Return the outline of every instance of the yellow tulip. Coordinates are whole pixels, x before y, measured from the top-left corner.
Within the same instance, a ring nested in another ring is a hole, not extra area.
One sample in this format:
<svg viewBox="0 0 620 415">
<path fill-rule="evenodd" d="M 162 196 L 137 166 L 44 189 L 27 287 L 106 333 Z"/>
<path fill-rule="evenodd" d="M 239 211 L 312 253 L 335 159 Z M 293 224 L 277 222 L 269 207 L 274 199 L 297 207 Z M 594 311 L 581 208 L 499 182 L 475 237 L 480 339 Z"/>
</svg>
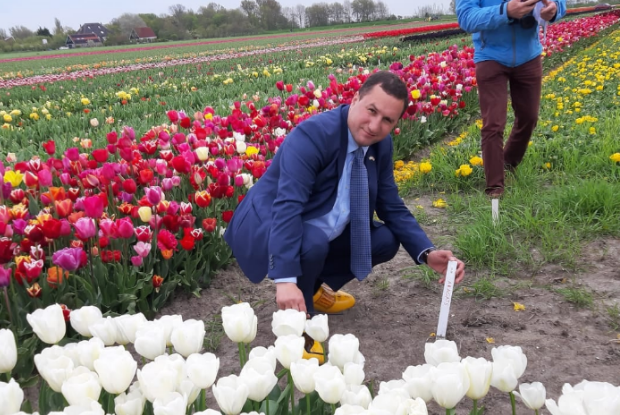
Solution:
<svg viewBox="0 0 620 415">
<path fill-rule="evenodd" d="M 146 206 L 143 206 L 138 209 L 138 214 L 141 220 L 146 223 L 149 222 L 152 216 L 152 209 Z"/>
<path fill-rule="evenodd" d="M 4 179 L 4 183 L 10 182 L 13 188 L 19 186 L 23 179 L 23 174 L 18 171 L 15 171 L 9 170 L 5 172 Z"/>
</svg>

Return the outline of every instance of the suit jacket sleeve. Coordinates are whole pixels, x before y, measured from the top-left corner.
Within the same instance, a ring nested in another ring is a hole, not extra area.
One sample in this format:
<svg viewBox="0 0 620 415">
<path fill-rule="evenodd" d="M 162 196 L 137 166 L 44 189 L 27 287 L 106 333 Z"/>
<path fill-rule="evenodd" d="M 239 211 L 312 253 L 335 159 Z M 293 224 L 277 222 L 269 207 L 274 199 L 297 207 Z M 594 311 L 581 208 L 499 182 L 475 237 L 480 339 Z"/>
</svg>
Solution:
<svg viewBox="0 0 620 415">
<path fill-rule="evenodd" d="M 270 263 L 269 278 L 274 279 L 289 277 L 297 277 L 301 275 L 300 255 L 303 229 L 302 215 L 304 207 L 310 196 L 318 173 L 323 165 L 324 152 L 323 139 L 324 131 L 315 131 L 320 129 L 312 128 L 311 122 L 306 121 L 298 126 L 286 139 L 278 151 L 280 158 L 280 173 L 276 195 L 272 208 L 272 221 L 268 244 L 269 259 Z"/>
<path fill-rule="evenodd" d="M 415 218 L 403 201 L 398 192 L 398 188 L 395 182 L 393 171 L 392 159 L 393 153 L 393 144 L 390 136 L 384 140 L 385 146 L 382 147 L 381 161 L 378 167 L 378 186 L 376 210 L 378 216 L 389 228 L 415 262 L 419 265 L 418 257 L 424 251 L 434 246 L 420 226 Z"/>
</svg>

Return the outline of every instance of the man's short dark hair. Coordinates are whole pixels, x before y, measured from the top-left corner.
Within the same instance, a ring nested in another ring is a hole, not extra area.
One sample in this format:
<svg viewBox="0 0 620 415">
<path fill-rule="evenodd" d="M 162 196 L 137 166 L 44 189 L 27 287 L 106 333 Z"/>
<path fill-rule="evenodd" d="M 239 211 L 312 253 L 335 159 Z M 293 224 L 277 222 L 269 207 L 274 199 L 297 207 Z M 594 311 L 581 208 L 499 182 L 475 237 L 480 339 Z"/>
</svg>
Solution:
<svg viewBox="0 0 620 415">
<path fill-rule="evenodd" d="M 403 101 L 404 106 L 401 114 L 401 118 L 409 104 L 409 93 L 406 85 L 398 75 L 386 70 L 381 70 L 369 76 L 358 91 L 360 99 L 374 88 L 374 86 L 379 85 L 384 92 L 391 96 Z"/>
</svg>

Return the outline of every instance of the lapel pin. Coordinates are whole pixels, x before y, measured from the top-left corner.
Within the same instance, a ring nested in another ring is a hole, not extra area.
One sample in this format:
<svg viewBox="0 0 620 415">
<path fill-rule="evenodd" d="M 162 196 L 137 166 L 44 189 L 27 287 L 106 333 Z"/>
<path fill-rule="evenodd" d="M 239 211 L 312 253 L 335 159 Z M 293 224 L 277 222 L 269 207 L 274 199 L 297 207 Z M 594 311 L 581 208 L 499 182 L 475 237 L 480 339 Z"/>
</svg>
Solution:
<svg viewBox="0 0 620 415">
<path fill-rule="evenodd" d="M 374 156 L 369 156 L 369 161 L 375 161 L 375 160 Z"/>
</svg>

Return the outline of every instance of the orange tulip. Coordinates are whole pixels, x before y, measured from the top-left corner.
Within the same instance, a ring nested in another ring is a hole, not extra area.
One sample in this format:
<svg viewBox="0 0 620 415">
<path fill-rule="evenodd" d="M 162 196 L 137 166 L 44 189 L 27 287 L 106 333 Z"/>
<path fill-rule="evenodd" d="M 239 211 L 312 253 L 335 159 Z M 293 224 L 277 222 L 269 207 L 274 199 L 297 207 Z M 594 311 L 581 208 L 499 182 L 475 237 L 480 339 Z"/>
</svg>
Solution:
<svg viewBox="0 0 620 415">
<path fill-rule="evenodd" d="M 57 266 L 53 266 L 48 269 L 47 275 L 48 273 L 47 279 L 48 285 L 52 288 L 57 288 L 59 284 L 62 284 L 64 280 L 69 278 L 69 272 L 65 271 L 63 276 L 62 268 Z"/>
<path fill-rule="evenodd" d="M 65 189 L 62 187 L 49 187 L 49 193 L 51 197 L 52 200 L 56 201 L 60 201 L 66 198 Z"/>
<path fill-rule="evenodd" d="M 162 255 L 164 259 L 169 259 L 171 258 L 173 254 L 173 250 L 171 249 L 164 249 L 166 250 L 161 250 Z"/>
<path fill-rule="evenodd" d="M 55 203 L 55 208 L 57 213 L 60 218 L 64 218 L 68 216 L 72 213 L 72 201 L 69 199 L 66 199 L 58 201 L 57 199 L 54 203 Z"/>
<path fill-rule="evenodd" d="M 77 220 L 85 216 L 85 212 L 84 211 L 80 211 L 78 212 L 74 212 L 70 214 L 69 213 L 68 219 L 70 223 L 74 224 L 78 221 Z"/>
</svg>

